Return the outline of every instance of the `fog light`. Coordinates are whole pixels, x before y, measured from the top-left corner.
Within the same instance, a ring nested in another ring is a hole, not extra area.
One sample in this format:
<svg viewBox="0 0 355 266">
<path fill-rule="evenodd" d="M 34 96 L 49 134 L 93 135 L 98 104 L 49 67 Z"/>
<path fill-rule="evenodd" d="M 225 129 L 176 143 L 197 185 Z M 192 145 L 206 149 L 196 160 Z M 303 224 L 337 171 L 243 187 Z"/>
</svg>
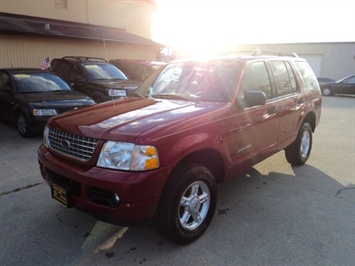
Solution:
<svg viewBox="0 0 355 266">
<path fill-rule="evenodd" d="M 120 203 L 120 199 L 117 193 L 112 193 L 110 205 L 113 207 L 117 207 Z"/>
</svg>

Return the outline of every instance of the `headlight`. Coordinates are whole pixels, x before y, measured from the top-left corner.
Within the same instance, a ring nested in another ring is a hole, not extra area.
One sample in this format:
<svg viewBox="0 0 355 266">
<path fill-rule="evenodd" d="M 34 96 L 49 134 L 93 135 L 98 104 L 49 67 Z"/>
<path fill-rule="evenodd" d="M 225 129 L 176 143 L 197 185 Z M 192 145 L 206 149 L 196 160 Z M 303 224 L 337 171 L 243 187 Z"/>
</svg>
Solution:
<svg viewBox="0 0 355 266">
<path fill-rule="evenodd" d="M 127 96 L 126 93 L 126 91 L 125 90 L 109 89 L 108 91 L 108 95 L 111 96 L 118 96 L 122 97 Z"/>
<path fill-rule="evenodd" d="M 53 116 L 57 115 L 57 113 L 55 109 L 33 109 L 32 114 L 35 116 Z"/>
<path fill-rule="evenodd" d="M 48 138 L 49 134 L 49 128 L 46 126 L 45 126 L 43 134 L 43 142 L 44 146 L 48 148 L 49 146 L 49 142 Z"/>
<path fill-rule="evenodd" d="M 100 153 L 98 161 L 96 166 L 107 168 L 122 170 L 140 171 L 149 170 L 155 169 L 159 167 L 159 162 L 158 153 L 155 147 L 148 145 L 136 145 L 132 143 L 124 143 L 120 142 L 108 141 L 104 145 Z"/>
</svg>

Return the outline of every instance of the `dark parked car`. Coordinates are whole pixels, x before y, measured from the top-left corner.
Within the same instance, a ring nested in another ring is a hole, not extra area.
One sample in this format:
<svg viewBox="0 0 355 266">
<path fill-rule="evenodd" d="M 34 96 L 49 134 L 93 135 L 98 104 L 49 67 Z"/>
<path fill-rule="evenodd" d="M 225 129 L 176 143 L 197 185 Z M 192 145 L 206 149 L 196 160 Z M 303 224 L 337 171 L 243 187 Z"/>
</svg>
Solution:
<svg viewBox="0 0 355 266">
<path fill-rule="evenodd" d="M 335 82 L 328 83 L 321 85 L 321 90 L 323 95 L 325 96 L 329 96 L 339 94 L 344 94 L 355 95 L 355 75 L 351 75 L 346 77 Z"/>
<path fill-rule="evenodd" d="M 331 78 L 318 77 L 317 79 L 320 87 L 324 85 L 325 84 L 334 82 L 337 81 Z"/>
<path fill-rule="evenodd" d="M 125 225 L 147 222 L 153 224 L 162 236 L 180 244 L 191 243 L 203 234 L 212 220 L 217 202 L 217 184 L 222 182 L 281 150 L 285 150 L 286 160 L 293 165 L 304 165 L 311 154 L 312 136 L 320 120 L 322 98 L 317 80 L 306 60 L 295 56 L 261 56 L 223 57 L 200 61 L 189 60 L 173 62 L 154 73 L 136 89 L 136 96 L 92 106 L 84 112 L 74 111 L 69 114 L 52 118 L 45 128 L 43 142 L 38 151 L 41 175 L 51 188 L 52 197 L 68 207 L 75 207 L 105 221 Z"/>
<path fill-rule="evenodd" d="M 157 61 L 139 60 L 132 60 L 117 59 L 113 60 L 108 61 L 118 68 L 130 79 L 142 82 L 143 81 L 145 80 L 153 73 L 158 69 L 167 64 L 167 63 Z"/>
<path fill-rule="evenodd" d="M 0 69 L 0 118 L 16 124 L 19 132 L 23 137 L 29 137 L 34 134 L 42 131 L 45 123 L 52 117 L 61 113 L 84 106 L 91 105 L 95 103 L 90 97 L 72 90 L 68 84 L 55 74 L 42 71 L 38 69 Z"/>
<path fill-rule="evenodd" d="M 131 95 L 137 87 L 139 82 L 128 79 L 119 69 L 102 58 L 74 56 L 67 56 L 60 59 L 53 59 L 51 62 L 51 70 L 72 85 L 75 90 L 87 94 L 97 102 L 102 102 Z"/>
</svg>

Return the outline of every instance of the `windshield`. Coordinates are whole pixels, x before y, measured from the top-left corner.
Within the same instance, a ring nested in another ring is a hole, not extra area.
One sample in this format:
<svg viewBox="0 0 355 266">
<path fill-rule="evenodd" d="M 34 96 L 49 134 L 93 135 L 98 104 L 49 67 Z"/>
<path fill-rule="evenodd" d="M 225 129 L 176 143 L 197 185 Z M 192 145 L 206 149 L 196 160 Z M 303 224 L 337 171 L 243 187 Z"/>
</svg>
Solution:
<svg viewBox="0 0 355 266">
<path fill-rule="evenodd" d="M 83 66 L 85 67 L 84 68 L 87 76 L 89 80 L 110 80 L 114 79 L 123 80 L 127 80 L 127 78 L 119 69 L 114 66 L 110 64 L 87 64 Z"/>
<path fill-rule="evenodd" d="M 237 77 L 239 74 L 239 64 L 235 61 L 215 61 L 176 62 L 168 65 L 161 73 L 155 81 L 153 85 L 149 87 L 149 93 L 148 97 L 157 98 L 177 99 L 195 101 L 231 101 L 235 89 Z"/>
<path fill-rule="evenodd" d="M 44 73 L 32 73 L 18 74 L 14 74 L 13 77 L 15 81 L 16 87 L 19 93 L 39 93 L 43 92 L 62 91 L 69 91 L 71 90 L 67 83 L 65 83 L 62 79 L 55 75 L 48 73 L 42 72 Z"/>
</svg>

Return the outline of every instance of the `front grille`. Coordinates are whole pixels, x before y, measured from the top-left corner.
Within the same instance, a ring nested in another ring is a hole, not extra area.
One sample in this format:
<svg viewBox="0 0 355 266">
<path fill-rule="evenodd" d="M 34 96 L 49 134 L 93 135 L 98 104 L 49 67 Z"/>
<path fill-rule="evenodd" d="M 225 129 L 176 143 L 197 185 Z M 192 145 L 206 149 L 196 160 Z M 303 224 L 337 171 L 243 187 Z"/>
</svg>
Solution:
<svg viewBox="0 0 355 266">
<path fill-rule="evenodd" d="M 76 135 L 58 130 L 54 129 L 49 129 L 48 140 L 50 148 L 60 153 L 77 159 L 83 161 L 88 161 L 90 160 L 98 142 L 97 139 Z"/>
</svg>

